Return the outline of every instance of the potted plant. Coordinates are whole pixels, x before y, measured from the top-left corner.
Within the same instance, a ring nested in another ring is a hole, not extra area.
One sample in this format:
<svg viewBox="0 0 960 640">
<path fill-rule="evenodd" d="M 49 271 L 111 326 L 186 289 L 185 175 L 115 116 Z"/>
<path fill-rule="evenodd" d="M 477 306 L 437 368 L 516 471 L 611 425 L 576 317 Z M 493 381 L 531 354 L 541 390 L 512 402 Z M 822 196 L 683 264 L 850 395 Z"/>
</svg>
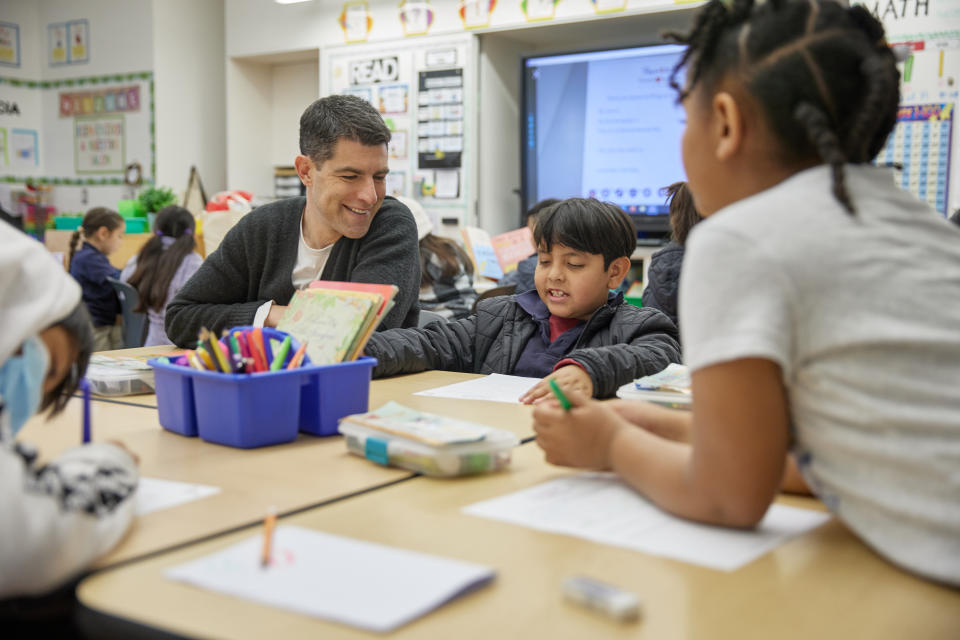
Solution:
<svg viewBox="0 0 960 640">
<path fill-rule="evenodd" d="M 154 220 L 157 212 L 169 205 L 176 203 L 177 199 L 171 188 L 148 186 L 140 191 L 137 198 L 148 220 L 148 229 L 152 229 Z"/>
</svg>

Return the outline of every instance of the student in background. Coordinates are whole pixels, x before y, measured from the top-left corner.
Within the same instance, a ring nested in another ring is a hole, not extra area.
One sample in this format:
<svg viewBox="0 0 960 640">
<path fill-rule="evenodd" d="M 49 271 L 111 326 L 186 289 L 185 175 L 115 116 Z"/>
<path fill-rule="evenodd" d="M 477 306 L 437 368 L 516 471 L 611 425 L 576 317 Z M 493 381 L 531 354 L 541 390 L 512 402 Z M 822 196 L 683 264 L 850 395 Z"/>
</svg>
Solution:
<svg viewBox="0 0 960 640">
<path fill-rule="evenodd" d="M 678 182 L 666 187 L 669 205 L 669 218 L 671 230 L 671 240 L 666 246 L 653 254 L 648 272 L 648 281 L 642 295 L 642 306 L 661 310 L 679 327 L 677 308 L 678 291 L 685 244 L 690 231 L 702 218 L 695 208 L 692 197 L 686 182 Z"/>
<path fill-rule="evenodd" d="M 519 262 L 514 270 L 508 273 L 498 282 L 498 286 L 516 285 L 516 292 L 520 293 L 536 289 L 534 275 L 538 260 L 535 246 L 533 255 Z M 531 232 L 534 231 L 538 215 L 552 205 L 557 204 L 561 200 L 550 198 L 541 201 L 532 206 L 525 214 L 526 226 L 530 228 Z"/>
<path fill-rule="evenodd" d="M 46 593 L 72 577 L 117 544 L 133 518 L 138 473 L 134 459 L 120 447 L 104 443 L 88 444 L 70 449 L 53 461 L 38 465 L 36 449 L 13 438 L 31 415 L 49 409 L 52 416 L 63 410 L 85 372 L 93 344 L 93 330 L 78 287 L 42 245 L 0 221 L 0 324 L 4 329 L 0 334 L 0 541 L 0 600 Z M 76 423 L 78 440 L 82 426 Z"/>
<path fill-rule="evenodd" d="M 477 295 L 473 287 L 473 263 L 466 253 L 455 241 L 432 234 L 433 224 L 419 202 L 411 198 L 397 197 L 399 201 L 407 206 L 412 213 L 417 224 L 421 262 L 421 282 L 419 298 L 421 308 L 437 313 L 449 320 L 463 318 L 470 314 Z"/>
<path fill-rule="evenodd" d="M 120 247 L 125 229 L 125 221 L 117 212 L 104 207 L 97 207 L 88 211 L 84 217 L 80 228 L 73 235 L 70 242 L 69 271 L 80 285 L 84 302 L 87 306 L 94 325 L 94 351 L 117 349 L 123 346 L 121 327 L 115 323 L 121 310 L 118 298 L 107 278 L 120 279 L 120 270 L 111 265 L 107 257 Z M 83 242 L 80 251 L 76 249 L 81 237 Z"/>
<path fill-rule="evenodd" d="M 636 403 L 629 421 L 610 407 L 577 395 L 570 413 L 547 403 L 533 411 L 538 442 L 552 463 L 614 471 L 663 509 L 692 520 L 733 527 L 753 527 L 760 521 L 777 493 L 790 446 L 811 489 L 854 533 L 891 562 L 931 579 L 960 586 L 960 393 L 960 305 L 944 302 L 960 300 L 960 232 L 922 202 L 896 186 L 889 169 L 870 165 L 895 124 L 899 100 L 897 64 L 879 23 L 866 8 L 816 0 L 765 2 L 711 0 L 696 17 L 683 60 L 687 84 L 680 94 L 688 117 L 682 147 L 685 167 L 698 210 L 708 218 L 690 237 L 680 289 L 685 361 L 692 371 L 693 411 L 683 413 Z M 654 435 L 667 423 L 692 434 L 691 445 L 672 442 Z M 890 291 L 910 291 L 910 305 L 892 300 Z"/>
<path fill-rule="evenodd" d="M 168 300 L 172 300 L 175 294 L 199 268 L 203 260 L 195 251 L 196 245 L 194 237 L 195 225 L 194 217 L 186 208 L 171 204 L 158 212 L 154 225 L 154 235 L 135 256 L 131 257 L 121 274 L 121 279 L 135 287 L 139 293 L 139 304 L 135 311 L 148 313 L 149 326 L 144 346 L 172 344 L 164 330 L 165 307 Z"/>
<path fill-rule="evenodd" d="M 372 335 L 365 352 L 378 359 L 374 377 L 436 369 L 476 373 L 498 373 L 544 378 L 520 399 L 532 404 L 550 393 L 546 378 L 554 378 L 566 388 L 579 389 L 586 396 L 611 397 L 618 387 L 635 378 L 656 372 L 679 359 L 676 329 L 666 316 L 654 310 L 637 308 L 624 302 L 622 295 L 609 293 L 620 285 L 630 266 L 629 257 L 636 245 L 636 232 L 628 216 L 613 204 L 573 198 L 542 212 L 533 233 L 539 248 L 535 290 L 516 295 L 482 299 L 474 315 L 448 323 L 432 323 L 421 329 L 397 329 Z"/>
</svg>

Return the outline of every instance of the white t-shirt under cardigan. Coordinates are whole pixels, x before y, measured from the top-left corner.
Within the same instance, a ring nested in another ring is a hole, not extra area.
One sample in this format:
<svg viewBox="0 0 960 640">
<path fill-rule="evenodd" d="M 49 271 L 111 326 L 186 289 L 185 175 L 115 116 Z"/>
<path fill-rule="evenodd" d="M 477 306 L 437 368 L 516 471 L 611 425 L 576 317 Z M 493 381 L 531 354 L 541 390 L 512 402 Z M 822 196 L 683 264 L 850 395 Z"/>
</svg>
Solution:
<svg viewBox="0 0 960 640">
<path fill-rule="evenodd" d="M 832 196 L 830 170 L 823 165 L 800 173 L 772 188 L 722 209 L 692 231 L 681 276 L 680 313 L 685 359 L 691 370 L 751 356 L 778 362 L 789 398 L 795 452 L 806 480 L 823 502 L 872 547 L 895 563 L 930 578 L 960 585 L 960 231 L 917 199 L 896 187 L 889 169 L 847 165 L 846 184 L 858 213 L 851 217 Z"/>
</svg>

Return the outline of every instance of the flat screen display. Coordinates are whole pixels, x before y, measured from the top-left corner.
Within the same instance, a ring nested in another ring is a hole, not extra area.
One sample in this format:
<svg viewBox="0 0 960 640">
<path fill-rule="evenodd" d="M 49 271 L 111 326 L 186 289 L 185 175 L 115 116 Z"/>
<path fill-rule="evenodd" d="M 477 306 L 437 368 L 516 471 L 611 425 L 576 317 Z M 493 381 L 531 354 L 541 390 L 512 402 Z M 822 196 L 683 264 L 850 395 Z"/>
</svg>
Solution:
<svg viewBox="0 0 960 640">
<path fill-rule="evenodd" d="M 681 142 L 685 115 L 668 78 L 685 50 L 682 45 L 658 45 L 641 47 L 524 58 L 523 65 L 523 192 L 525 208 L 545 198 L 590 197 L 615 203 L 632 216 L 641 234 L 669 231 L 666 202 L 661 189 L 685 177 L 681 159 Z"/>
</svg>

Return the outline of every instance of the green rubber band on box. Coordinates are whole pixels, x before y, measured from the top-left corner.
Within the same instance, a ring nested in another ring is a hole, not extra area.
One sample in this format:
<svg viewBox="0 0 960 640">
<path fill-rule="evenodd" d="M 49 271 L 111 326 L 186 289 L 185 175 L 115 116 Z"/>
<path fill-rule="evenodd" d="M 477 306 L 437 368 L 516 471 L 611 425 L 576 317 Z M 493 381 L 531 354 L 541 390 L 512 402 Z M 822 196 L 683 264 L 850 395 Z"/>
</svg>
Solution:
<svg viewBox="0 0 960 640">
<path fill-rule="evenodd" d="M 384 466 L 389 466 L 388 447 L 388 442 L 380 439 L 367 437 L 365 445 L 364 454 L 367 459 Z"/>
</svg>

